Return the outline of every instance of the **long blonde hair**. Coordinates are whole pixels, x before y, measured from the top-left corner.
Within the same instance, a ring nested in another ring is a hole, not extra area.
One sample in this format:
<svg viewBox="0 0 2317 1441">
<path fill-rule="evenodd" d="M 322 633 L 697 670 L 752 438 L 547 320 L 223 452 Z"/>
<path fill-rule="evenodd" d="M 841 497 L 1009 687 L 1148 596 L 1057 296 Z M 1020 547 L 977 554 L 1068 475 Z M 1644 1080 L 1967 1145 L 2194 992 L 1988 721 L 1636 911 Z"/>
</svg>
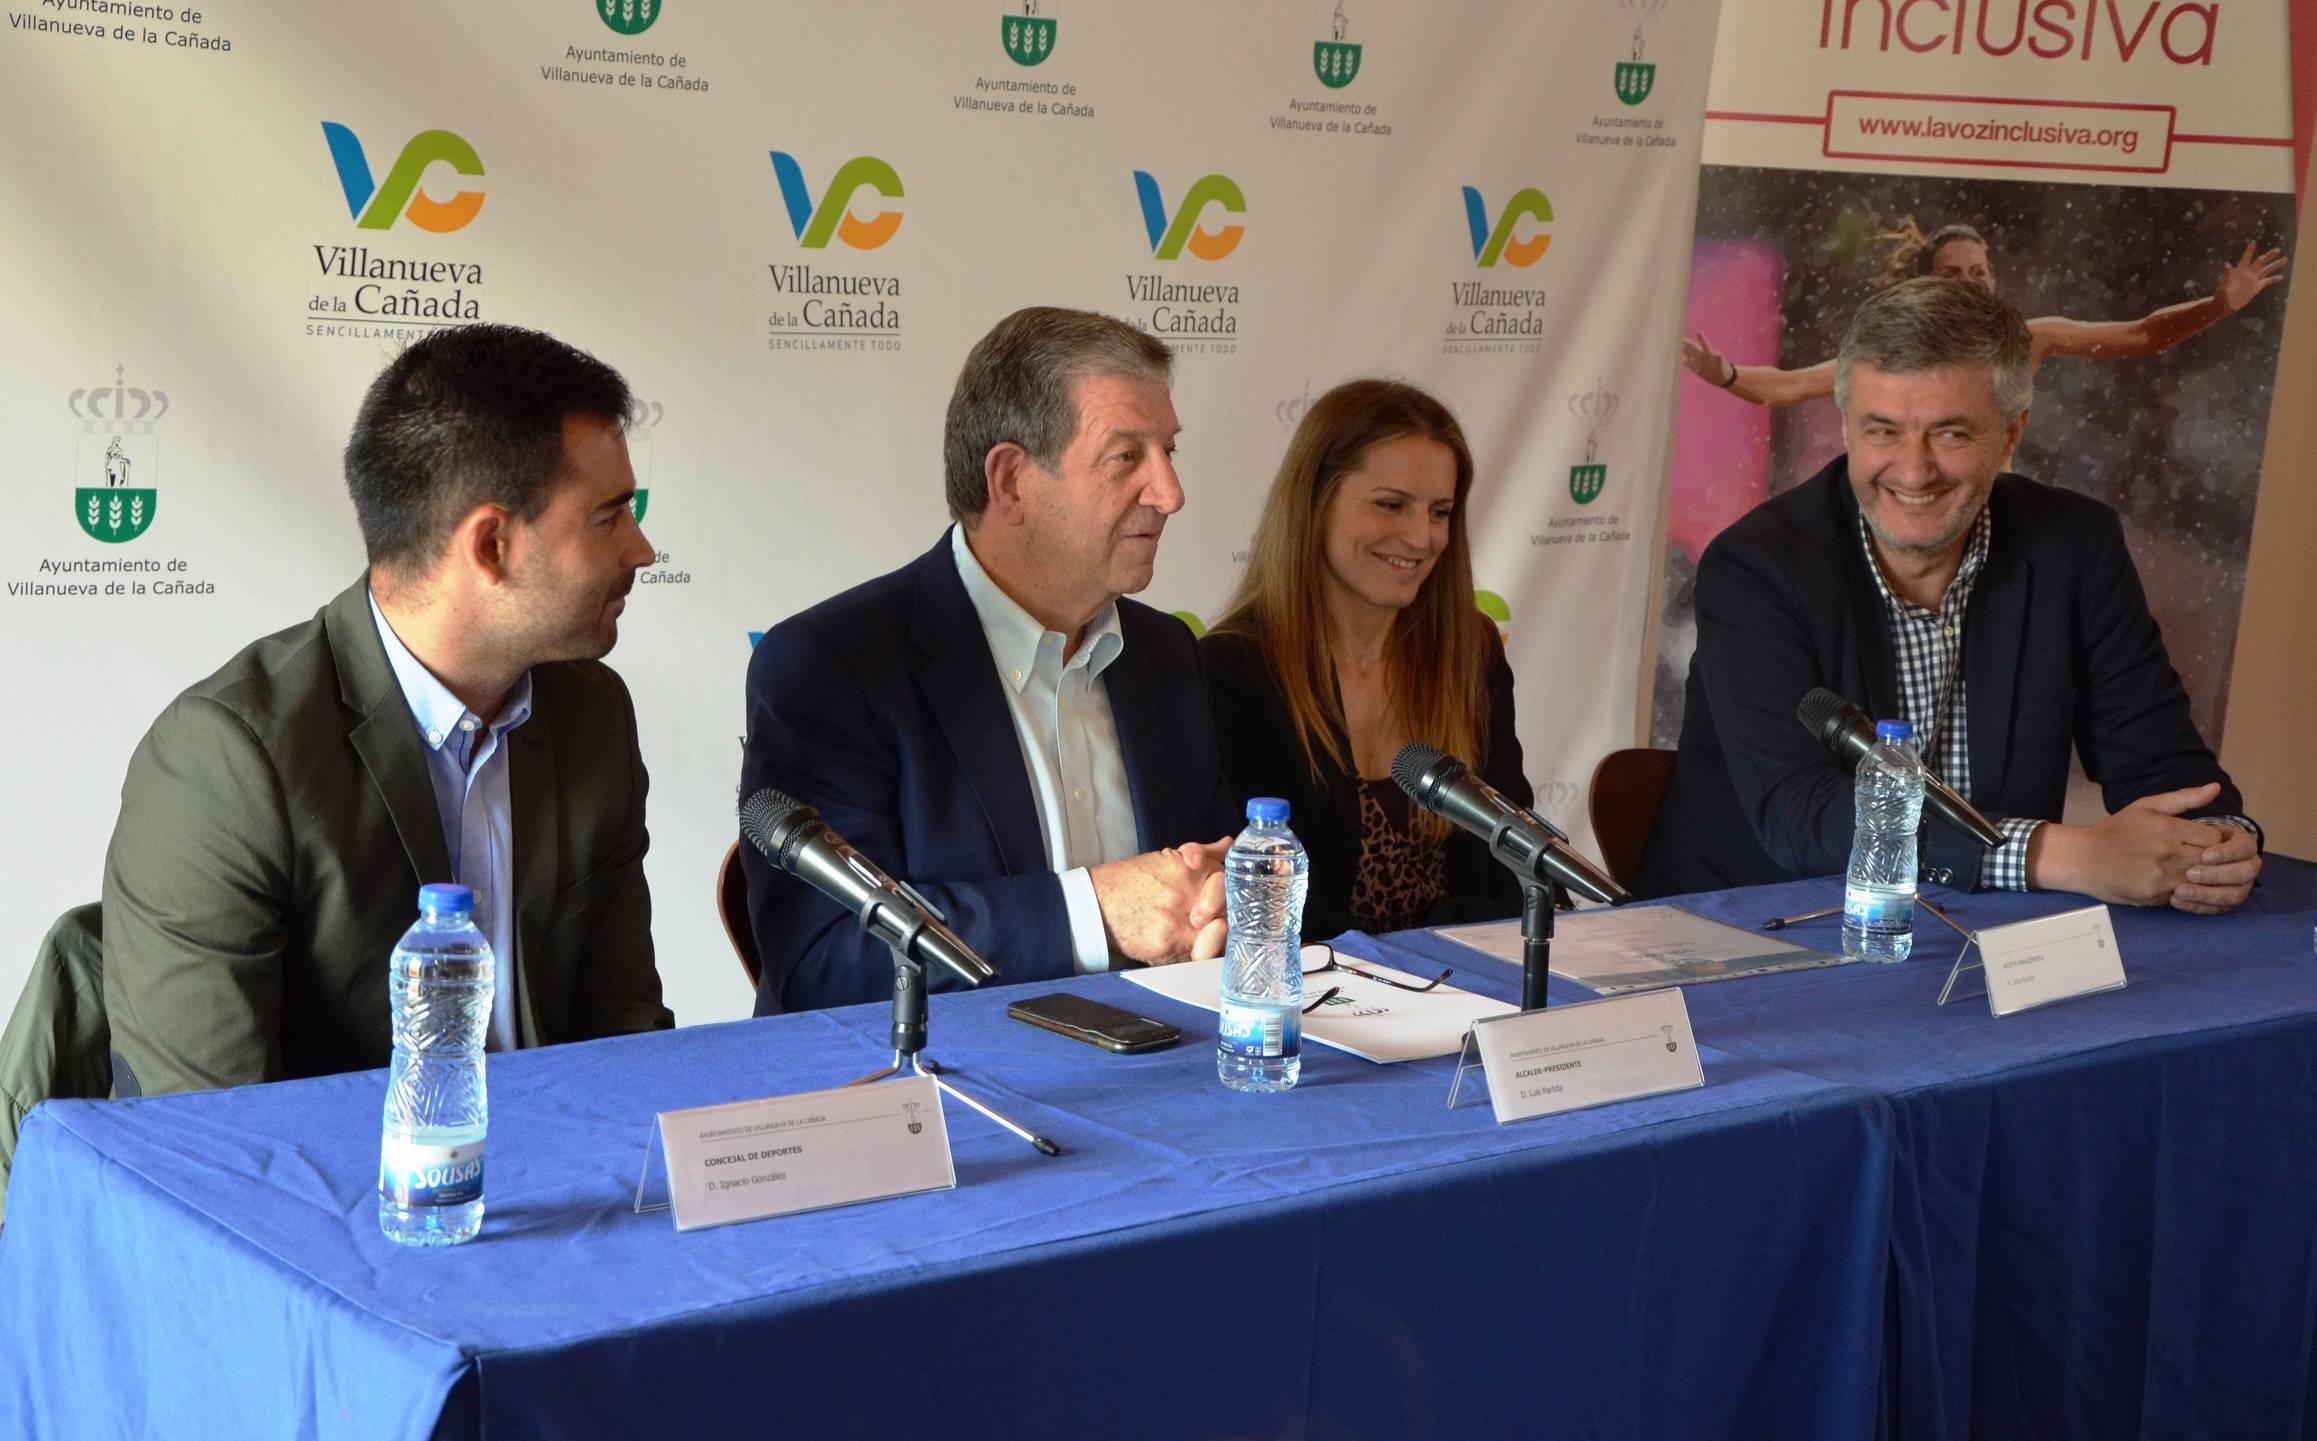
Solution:
<svg viewBox="0 0 2317 1441">
<path fill-rule="evenodd" d="M 1457 472 L 1448 542 L 1413 602 L 1396 616 L 1384 650 L 1389 713 L 1408 735 L 1479 765 L 1488 740 L 1487 672 L 1493 641 L 1488 622 L 1476 609 L 1465 511 L 1474 471 L 1470 448 L 1456 419 L 1438 400 L 1416 387 L 1384 379 L 1362 379 L 1338 385 L 1312 403 L 1292 437 L 1266 500 L 1247 571 L 1215 631 L 1243 635 L 1257 646 L 1280 687 L 1313 781 L 1319 783 L 1329 762 L 1348 774 L 1356 769 L 1348 749 L 1325 601 L 1323 516 L 1340 483 L 1380 444 L 1410 436 L 1436 441 L 1452 454 Z"/>
<path fill-rule="evenodd" d="M 1878 291 L 1891 288 L 1911 278 L 1933 274 L 1939 251 L 1951 241 L 1964 240 L 1987 246 L 1986 238 L 1973 226 L 1959 223 L 1945 225 L 1927 234 L 1910 215 L 1899 219 L 1890 230 L 1878 233 L 1876 239 L 1890 243 L 1881 270 L 1871 284 Z"/>
</svg>

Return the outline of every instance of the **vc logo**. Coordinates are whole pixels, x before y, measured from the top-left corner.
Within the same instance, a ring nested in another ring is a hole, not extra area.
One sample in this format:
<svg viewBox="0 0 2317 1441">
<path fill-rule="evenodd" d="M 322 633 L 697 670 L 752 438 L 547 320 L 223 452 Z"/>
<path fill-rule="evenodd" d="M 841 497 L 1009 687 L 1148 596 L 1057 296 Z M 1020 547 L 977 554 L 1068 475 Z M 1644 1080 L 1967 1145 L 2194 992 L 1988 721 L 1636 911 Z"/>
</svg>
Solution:
<svg viewBox="0 0 2317 1441">
<path fill-rule="evenodd" d="M 1495 267 L 1500 257 L 1515 267 L 1526 268 L 1543 257 L 1552 239 L 1542 228 L 1554 219 L 1550 203 L 1541 191 L 1531 186 L 1516 192 L 1492 227 L 1482 195 L 1474 186 L 1463 186 L 1462 190 L 1473 251 L 1479 268 Z M 1522 219 L 1534 220 L 1540 228 L 1523 240 L 1511 238 Z"/>
<path fill-rule="evenodd" d="M 851 213 L 849 207 L 856 192 L 865 187 L 890 200 L 903 197 L 903 185 L 893 166 L 875 156 L 858 156 L 842 164 L 815 207 L 798 160 L 786 152 L 774 151 L 770 155 L 792 225 L 802 248 L 825 249 L 833 236 L 856 250 L 873 250 L 890 241 L 904 219 L 900 211 L 888 209 L 865 221 Z"/>
<path fill-rule="evenodd" d="M 360 228 L 387 230 L 404 214 L 419 228 L 441 234 L 461 229 L 476 217 L 486 198 L 480 190 L 461 190 L 446 201 L 436 201 L 422 191 L 419 184 L 430 165 L 447 162 L 460 176 L 481 177 L 484 172 L 479 155 L 465 139 L 447 130 L 426 130 L 406 143 L 382 185 L 375 182 L 362 143 L 347 126 L 333 122 L 321 123 L 349 209 Z"/>
<path fill-rule="evenodd" d="M 1243 237 L 1245 226 L 1233 223 L 1216 232 L 1198 227 L 1207 207 L 1218 204 L 1228 214 L 1243 214 L 1246 208 L 1244 196 L 1236 182 L 1220 174 L 1209 174 L 1193 183 L 1170 221 L 1157 181 L 1149 172 L 1136 170 L 1134 176 L 1146 229 L 1156 260 L 1178 259 L 1186 246 L 1194 256 L 1204 260 L 1217 261 L 1231 254 Z"/>
</svg>

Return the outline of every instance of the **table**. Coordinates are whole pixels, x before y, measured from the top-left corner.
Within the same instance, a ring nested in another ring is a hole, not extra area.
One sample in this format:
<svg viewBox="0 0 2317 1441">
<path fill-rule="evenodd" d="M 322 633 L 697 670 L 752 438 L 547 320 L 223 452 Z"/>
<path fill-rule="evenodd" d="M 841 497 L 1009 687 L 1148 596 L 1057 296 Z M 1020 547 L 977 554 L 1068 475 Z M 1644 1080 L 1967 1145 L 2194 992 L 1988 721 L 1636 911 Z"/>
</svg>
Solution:
<svg viewBox="0 0 2317 1441">
<path fill-rule="evenodd" d="M 2247 905 L 2224 919 L 2120 908 L 2113 911 L 2128 987 L 1994 1020 L 1982 999 L 1933 1004 L 1961 940 L 1919 914 L 1915 958 L 1899 966 L 1855 965 L 1687 988 L 1700 1043 L 1882 1095 L 1891 1106 L 1898 1153 L 1892 1228 L 1888 1433 L 1901 1438 L 2281 1438 L 2317 1435 L 2317 963 L 2311 955 L 2317 867 L 2273 856 Z M 1840 901 L 1837 879 L 1685 897 L 1687 908 L 1742 926 Z M 1963 925 L 1981 927 L 2084 905 L 2080 896 L 1935 893 Z M 1383 938 L 1379 949 L 1413 969 L 1435 955 L 1454 965 L 1470 951 L 1421 933 Z M 1838 946 L 1832 920 L 1785 932 L 1803 945 Z M 1584 994 L 1556 981 L 1555 1000 Z"/>
<path fill-rule="evenodd" d="M 1447 1110 L 1448 1061 L 1383 1068 L 1315 1046 L 1292 1095 L 1236 1096 L 1213 1080 L 1214 1022 L 1107 975 L 1070 986 L 1184 1023 L 1179 1049 L 1118 1058 L 1003 1018 L 1004 990 L 934 998 L 930 1055 L 1068 1151 L 1052 1160 L 952 1105 L 957 1190 L 684 1235 L 629 1207 L 653 1112 L 834 1084 L 884 1061 L 884 1012 L 865 1006 L 493 1057 L 487 1218 L 479 1241 L 447 1251 L 402 1251 L 378 1235 L 373 1197 L 382 1072 L 205 1095 L 45 1106 L 27 1124 L 0 1244 L 0 1432 L 43 1435 L 1000 1437 L 1867 1437 L 1877 1414 L 1895 1165 L 1890 1108 L 1867 1089 L 1708 1044 L 1705 1089 L 1501 1128 L 1481 1101 Z M 1492 962 L 1459 967 L 1465 982 L 1509 998 L 1514 971 Z"/>
<path fill-rule="evenodd" d="M 1932 1005 L 1958 943 L 1926 922 L 1911 963 L 1793 973 L 1689 988 L 1707 1088 L 1499 1129 L 1483 1104 L 1445 1111 L 1446 1061 L 1383 1069 L 1316 1047 L 1292 1096 L 1234 1097 L 1212 1082 L 1213 1021 L 1106 976 L 1070 985 L 1184 1023 L 1181 1049 L 1114 1058 L 1002 1019 L 1005 991 L 935 998 L 932 1053 L 1071 1151 L 1056 1162 L 953 1107 L 959 1190 L 683 1236 L 627 1208 L 651 1112 L 841 1081 L 883 1060 L 883 1013 L 861 1007 L 494 1058 L 490 1212 L 482 1241 L 444 1254 L 392 1249 L 371 1220 L 378 1073 L 191 1097 L 45 1107 L 28 1125 L 0 1254 L 0 1424 L 22 1433 L 295 1435 L 1311 1436 L 2287 1437 L 2317 1426 L 2317 971 L 2309 950 L 2317 868 L 2274 858 L 2250 904 L 2224 920 L 2118 910 L 2128 989 L 1995 1020 L 1980 1000 Z M 1471 988 L 1510 997 L 1514 971 L 1434 935 L 1348 938 L 1345 950 L 1413 966 L 1438 956 Z M 1828 880 L 1688 898 L 1700 912 L 1747 925 L 1836 897 Z M 1966 923 L 1991 924 L 2079 905 L 2067 896 L 1956 896 Z"/>
</svg>

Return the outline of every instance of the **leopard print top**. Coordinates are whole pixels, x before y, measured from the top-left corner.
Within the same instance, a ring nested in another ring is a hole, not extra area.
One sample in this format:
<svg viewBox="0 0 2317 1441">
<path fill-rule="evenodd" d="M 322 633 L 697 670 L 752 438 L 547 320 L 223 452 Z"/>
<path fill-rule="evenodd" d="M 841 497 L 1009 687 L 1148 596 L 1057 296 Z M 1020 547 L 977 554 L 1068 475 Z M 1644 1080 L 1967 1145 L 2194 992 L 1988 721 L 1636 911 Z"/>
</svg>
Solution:
<svg viewBox="0 0 2317 1441">
<path fill-rule="evenodd" d="M 1373 934 L 1417 926 L 1447 892 L 1444 841 L 1421 839 L 1413 830 L 1409 799 L 1393 781 L 1362 779 L 1358 784 L 1362 840 L 1349 908 L 1356 926 Z"/>
</svg>

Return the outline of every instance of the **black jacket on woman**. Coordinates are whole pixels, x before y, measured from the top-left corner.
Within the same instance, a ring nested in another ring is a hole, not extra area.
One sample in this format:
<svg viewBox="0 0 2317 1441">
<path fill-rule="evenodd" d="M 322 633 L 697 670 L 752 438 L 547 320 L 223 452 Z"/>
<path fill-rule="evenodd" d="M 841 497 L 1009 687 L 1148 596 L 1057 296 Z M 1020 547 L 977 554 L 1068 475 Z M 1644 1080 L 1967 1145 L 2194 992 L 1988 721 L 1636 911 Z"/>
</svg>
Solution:
<svg viewBox="0 0 2317 1441">
<path fill-rule="evenodd" d="M 1362 842 L 1357 778 L 1322 758 L 1324 775 L 1315 785 L 1283 695 L 1256 642 L 1238 633 L 1210 633 L 1200 640 L 1225 778 L 1237 804 L 1252 796 L 1278 796 L 1291 804 L 1290 825 L 1307 849 L 1310 867 L 1303 931 L 1307 939 L 1327 939 L 1354 927 L 1350 908 Z M 1520 889 L 1510 873 L 1488 855 L 1484 842 L 1458 830 L 1446 842 L 1445 873 L 1447 896 L 1424 921 L 1428 925 L 1502 918 L 1520 913 Z M 1463 757 L 1492 786 L 1522 806 L 1533 806 L 1533 791 L 1524 774 L 1514 715 L 1514 677 L 1500 645 L 1492 646 L 1487 677 L 1489 702 L 1488 753 L 1477 761 Z M 1350 748 L 1339 727 L 1336 737 L 1348 755 Z"/>
</svg>

